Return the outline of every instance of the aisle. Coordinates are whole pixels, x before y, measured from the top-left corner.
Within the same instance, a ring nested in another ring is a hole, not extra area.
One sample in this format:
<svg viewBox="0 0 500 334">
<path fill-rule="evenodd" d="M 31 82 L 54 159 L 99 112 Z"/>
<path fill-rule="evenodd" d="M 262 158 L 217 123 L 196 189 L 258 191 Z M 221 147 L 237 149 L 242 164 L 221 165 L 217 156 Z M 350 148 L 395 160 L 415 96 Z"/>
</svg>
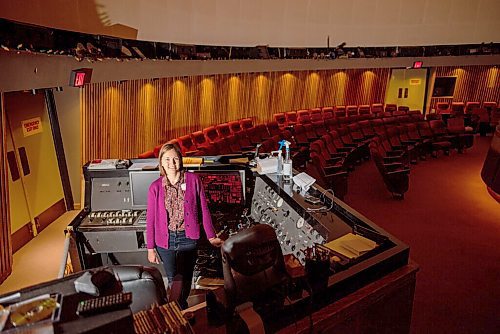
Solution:
<svg viewBox="0 0 500 334">
<path fill-rule="evenodd" d="M 418 274 L 412 326 L 412 333 L 491 333 L 497 331 L 499 324 L 498 317 L 500 306 L 500 289 L 498 282 L 500 274 L 500 205 L 488 193 L 480 177 L 480 172 L 492 137 L 477 137 L 474 147 L 463 155 L 440 156 L 437 160 L 431 158 L 412 167 L 410 178 L 410 188 L 403 201 L 392 200 L 372 162 L 366 162 L 349 176 L 349 191 L 346 202 L 390 233 L 410 246 L 410 257 L 421 266 Z"/>
<path fill-rule="evenodd" d="M 22 288 L 57 278 L 63 250 L 65 237 L 64 230 L 77 214 L 80 211 L 74 210 L 65 213 L 45 229 L 36 237 L 14 254 L 12 274 L 0 285 L 0 294 L 2 294 Z"/>
</svg>

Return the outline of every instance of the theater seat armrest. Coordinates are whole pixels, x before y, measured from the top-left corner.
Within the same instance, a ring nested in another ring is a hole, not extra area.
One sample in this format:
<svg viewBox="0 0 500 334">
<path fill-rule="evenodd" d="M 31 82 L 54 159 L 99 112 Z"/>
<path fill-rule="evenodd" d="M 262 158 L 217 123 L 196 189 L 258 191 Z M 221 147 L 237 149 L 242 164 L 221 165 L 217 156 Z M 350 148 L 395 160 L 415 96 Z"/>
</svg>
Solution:
<svg viewBox="0 0 500 334">
<path fill-rule="evenodd" d="M 399 162 L 401 159 L 401 157 L 385 157 L 383 158 L 384 162 L 384 163 L 388 163 L 391 164 L 389 163 Z"/>
<path fill-rule="evenodd" d="M 408 169 L 399 169 L 401 170 L 389 171 L 385 174 L 390 175 L 395 175 L 402 174 L 406 175 L 410 173 L 410 170 Z"/>
<path fill-rule="evenodd" d="M 331 156 L 331 158 L 327 160 L 327 162 L 330 166 L 330 164 L 335 164 L 341 161 L 343 161 L 344 157 L 345 156 L 339 156 L 337 157 Z"/>
<path fill-rule="evenodd" d="M 340 152 L 350 153 L 355 149 L 351 147 L 340 147 L 342 148 L 338 148 L 336 149 Z"/>
<path fill-rule="evenodd" d="M 343 167 L 339 165 L 340 166 L 331 166 L 323 167 L 324 174 L 326 175 L 335 174 L 343 171 Z"/>
<path fill-rule="evenodd" d="M 405 166 L 401 163 L 390 163 L 388 164 L 384 164 L 384 168 L 389 172 L 394 171 L 399 169 L 399 170 Z"/>
<path fill-rule="evenodd" d="M 344 171 L 340 171 L 342 172 L 338 172 L 329 174 L 325 174 L 325 177 L 328 178 L 333 178 L 346 177 L 348 176 L 348 172 Z"/>
</svg>

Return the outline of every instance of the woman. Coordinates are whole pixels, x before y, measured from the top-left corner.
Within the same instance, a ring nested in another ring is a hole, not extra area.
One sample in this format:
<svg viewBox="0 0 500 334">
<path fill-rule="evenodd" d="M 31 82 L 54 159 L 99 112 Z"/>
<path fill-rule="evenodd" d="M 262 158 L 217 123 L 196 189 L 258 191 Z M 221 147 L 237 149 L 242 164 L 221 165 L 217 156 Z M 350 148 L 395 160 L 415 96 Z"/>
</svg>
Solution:
<svg viewBox="0 0 500 334">
<path fill-rule="evenodd" d="M 195 173 L 187 173 L 183 170 L 181 153 L 176 145 L 164 144 L 159 153 L 159 166 L 161 176 L 150 185 L 148 196 L 147 221 L 146 229 L 148 256 L 149 262 L 158 264 L 162 261 L 168 279 L 168 283 L 171 289 L 171 299 L 175 298 L 183 309 L 187 308 L 187 301 L 190 291 L 197 251 L 196 250 L 197 241 L 200 236 L 200 226 L 199 217 L 202 221 L 203 228 L 208 239 L 211 244 L 218 247 L 222 244 L 222 240 L 216 236 L 212 222 L 201 180 Z M 180 293 L 177 297 L 172 292 L 177 290 L 180 284 Z"/>
</svg>

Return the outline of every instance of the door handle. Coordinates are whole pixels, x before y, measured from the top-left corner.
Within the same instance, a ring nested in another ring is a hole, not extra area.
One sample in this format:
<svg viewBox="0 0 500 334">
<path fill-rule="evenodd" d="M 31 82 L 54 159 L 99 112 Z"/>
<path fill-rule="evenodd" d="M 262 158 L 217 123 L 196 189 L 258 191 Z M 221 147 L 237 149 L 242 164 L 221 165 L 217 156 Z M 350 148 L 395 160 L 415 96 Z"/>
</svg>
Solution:
<svg viewBox="0 0 500 334">
<path fill-rule="evenodd" d="M 30 169 L 29 162 L 27 156 L 25 147 L 19 147 L 18 150 L 22 168 L 23 172 L 23 175 L 26 176 L 30 174 Z"/>
<path fill-rule="evenodd" d="M 20 177 L 20 175 L 14 151 L 8 151 L 7 153 L 7 157 L 9 168 L 11 175 L 12 180 L 13 182 L 18 180 Z"/>
</svg>

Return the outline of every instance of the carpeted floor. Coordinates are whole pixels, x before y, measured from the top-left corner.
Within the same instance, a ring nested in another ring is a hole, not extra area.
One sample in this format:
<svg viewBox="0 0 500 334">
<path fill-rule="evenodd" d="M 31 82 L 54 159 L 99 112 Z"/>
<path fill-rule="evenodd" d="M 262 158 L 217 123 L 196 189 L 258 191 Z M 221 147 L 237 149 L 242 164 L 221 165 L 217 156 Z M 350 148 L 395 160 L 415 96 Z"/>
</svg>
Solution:
<svg viewBox="0 0 500 334">
<path fill-rule="evenodd" d="M 480 177 L 480 172 L 492 137 L 476 137 L 474 147 L 461 156 L 455 152 L 448 156 L 441 155 L 436 159 L 429 158 L 412 167 L 410 177 L 410 187 L 403 201 L 393 200 L 384 185 L 372 161 L 363 163 L 349 177 L 349 190 L 346 200 L 348 204 L 396 237 L 410 246 L 410 257 L 420 265 L 417 281 L 412 324 L 412 333 L 500 333 L 500 205 L 488 193 Z"/>
</svg>

